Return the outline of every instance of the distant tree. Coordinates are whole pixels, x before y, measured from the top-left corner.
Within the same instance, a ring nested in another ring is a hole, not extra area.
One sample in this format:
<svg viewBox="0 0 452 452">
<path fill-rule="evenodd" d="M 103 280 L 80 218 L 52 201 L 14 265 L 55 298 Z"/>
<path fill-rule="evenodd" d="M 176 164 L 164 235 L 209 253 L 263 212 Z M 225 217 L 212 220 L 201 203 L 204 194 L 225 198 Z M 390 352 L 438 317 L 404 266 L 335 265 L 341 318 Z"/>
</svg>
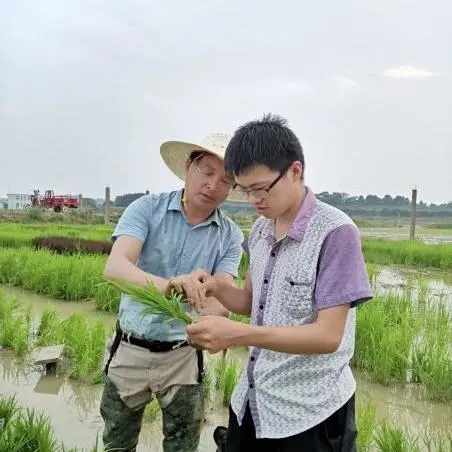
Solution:
<svg viewBox="0 0 452 452">
<path fill-rule="evenodd" d="M 82 201 L 82 206 L 85 208 L 89 208 L 94 210 L 98 208 L 97 203 L 95 199 L 91 198 L 82 198 L 81 203 Z"/>
<path fill-rule="evenodd" d="M 120 207 L 125 208 L 134 201 L 139 198 L 145 195 L 145 193 L 127 193 L 129 194 L 119 195 L 114 199 L 114 204 L 116 207 Z"/>
</svg>

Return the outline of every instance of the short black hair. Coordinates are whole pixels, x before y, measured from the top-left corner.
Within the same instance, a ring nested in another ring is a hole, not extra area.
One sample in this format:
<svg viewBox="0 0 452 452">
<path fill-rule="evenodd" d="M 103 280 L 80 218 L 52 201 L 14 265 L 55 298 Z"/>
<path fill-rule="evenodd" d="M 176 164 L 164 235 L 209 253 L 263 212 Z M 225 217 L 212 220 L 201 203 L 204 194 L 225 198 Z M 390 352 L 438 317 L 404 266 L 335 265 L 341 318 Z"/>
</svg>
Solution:
<svg viewBox="0 0 452 452">
<path fill-rule="evenodd" d="M 236 130 L 227 147 L 225 154 L 225 167 L 228 172 L 235 175 L 240 175 L 255 166 L 260 165 L 264 165 L 272 170 L 279 171 L 283 171 L 295 161 L 301 161 L 304 173 L 305 160 L 302 147 L 300 142 L 295 134 L 289 126 L 286 119 L 279 115 L 273 114 L 265 114 L 261 119 L 248 122 L 241 126 Z"/>
<path fill-rule="evenodd" d="M 189 155 L 189 159 L 192 163 L 195 160 L 200 159 L 206 155 L 210 154 L 209 153 L 205 151 L 201 150 L 193 150 Z"/>
</svg>

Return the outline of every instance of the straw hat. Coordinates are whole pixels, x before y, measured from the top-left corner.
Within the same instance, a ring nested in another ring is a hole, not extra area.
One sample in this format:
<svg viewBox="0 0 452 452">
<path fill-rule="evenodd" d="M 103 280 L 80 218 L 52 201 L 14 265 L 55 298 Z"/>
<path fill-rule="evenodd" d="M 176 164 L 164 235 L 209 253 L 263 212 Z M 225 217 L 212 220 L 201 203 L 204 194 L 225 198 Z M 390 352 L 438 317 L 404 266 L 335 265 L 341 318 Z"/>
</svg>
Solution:
<svg viewBox="0 0 452 452">
<path fill-rule="evenodd" d="M 230 135 L 223 133 L 214 133 L 207 136 L 204 140 L 199 143 L 195 143 L 178 141 L 165 141 L 160 147 L 160 153 L 162 158 L 167 166 L 177 177 L 183 181 L 185 180 L 185 168 L 186 162 L 190 155 L 194 151 L 203 151 L 215 155 L 224 161 L 224 159 L 226 148 L 231 138 Z M 243 201 L 236 196 L 233 190 L 231 190 L 228 199 L 235 201 Z"/>
</svg>

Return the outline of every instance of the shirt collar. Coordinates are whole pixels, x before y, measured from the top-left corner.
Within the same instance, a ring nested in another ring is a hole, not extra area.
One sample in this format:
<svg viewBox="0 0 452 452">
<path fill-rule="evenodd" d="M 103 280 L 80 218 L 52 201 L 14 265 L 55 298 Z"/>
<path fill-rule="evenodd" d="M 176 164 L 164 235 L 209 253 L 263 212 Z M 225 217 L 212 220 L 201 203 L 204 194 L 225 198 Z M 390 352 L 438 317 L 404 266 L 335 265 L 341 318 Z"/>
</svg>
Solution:
<svg viewBox="0 0 452 452">
<path fill-rule="evenodd" d="M 173 211 L 178 211 L 186 218 L 182 207 L 182 201 L 183 189 L 179 189 L 181 190 L 177 190 L 175 196 L 171 200 L 168 206 L 168 210 Z M 217 207 L 214 212 L 202 223 L 203 225 L 208 224 L 214 223 L 220 227 L 220 215 L 219 210 Z"/>
</svg>

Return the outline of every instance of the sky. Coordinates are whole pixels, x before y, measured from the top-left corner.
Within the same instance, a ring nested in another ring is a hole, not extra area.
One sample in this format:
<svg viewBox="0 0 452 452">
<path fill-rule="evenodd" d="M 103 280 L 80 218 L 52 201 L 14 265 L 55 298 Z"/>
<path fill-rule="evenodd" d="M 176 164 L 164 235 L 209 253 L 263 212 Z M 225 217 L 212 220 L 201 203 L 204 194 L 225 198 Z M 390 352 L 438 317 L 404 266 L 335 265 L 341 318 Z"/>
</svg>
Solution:
<svg viewBox="0 0 452 452">
<path fill-rule="evenodd" d="M 165 167 L 158 150 L 164 140 L 199 141 L 212 132 L 232 133 L 242 123 L 262 117 L 266 112 L 285 116 L 303 145 L 306 161 L 306 183 L 317 193 L 322 191 L 385 195 L 410 195 L 412 188 L 418 187 L 418 198 L 427 202 L 452 201 L 452 4 L 451 0 L 345 0 L 338 2 L 239 0 L 170 0 L 129 0 L 1 0 L 0 5 L 0 197 L 8 192 L 29 193 L 36 189 L 103 198 L 105 186 L 111 186 L 111 197 L 128 192 L 167 191 L 181 187 L 181 182 Z"/>
</svg>

